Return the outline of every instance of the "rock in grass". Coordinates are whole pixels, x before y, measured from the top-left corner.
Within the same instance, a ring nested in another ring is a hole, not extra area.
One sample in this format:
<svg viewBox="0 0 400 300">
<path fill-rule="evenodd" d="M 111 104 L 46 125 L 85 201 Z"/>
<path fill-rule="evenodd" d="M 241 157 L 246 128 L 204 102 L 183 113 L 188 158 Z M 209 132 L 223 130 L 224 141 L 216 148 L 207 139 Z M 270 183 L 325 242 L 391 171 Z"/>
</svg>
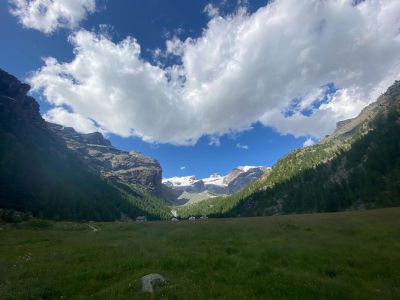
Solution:
<svg viewBox="0 0 400 300">
<path fill-rule="evenodd" d="M 162 275 L 154 273 L 153 274 L 149 274 L 142 277 L 142 288 L 143 292 L 147 292 L 152 293 L 154 292 L 153 287 L 153 285 L 156 285 L 165 283 L 166 281 Z"/>
</svg>

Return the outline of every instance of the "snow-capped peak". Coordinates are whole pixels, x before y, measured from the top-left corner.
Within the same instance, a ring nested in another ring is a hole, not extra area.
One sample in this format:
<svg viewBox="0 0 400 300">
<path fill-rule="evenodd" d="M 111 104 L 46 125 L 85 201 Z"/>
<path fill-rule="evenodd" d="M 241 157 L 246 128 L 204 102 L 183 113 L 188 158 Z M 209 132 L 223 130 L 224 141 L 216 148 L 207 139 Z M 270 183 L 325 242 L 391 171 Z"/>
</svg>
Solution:
<svg viewBox="0 0 400 300">
<path fill-rule="evenodd" d="M 270 168 L 262 166 L 240 166 L 233 169 L 230 173 L 225 176 L 222 176 L 216 173 L 212 174 L 208 178 L 199 179 L 194 176 L 174 177 L 161 180 L 168 187 L 181 193 L 179 197 L 186 194 L 195 195 L 199 195 L 205 192 L 209 194 L 222 196 L 231 194 L 239 191 L 253 181 L 258 179 L 266 173 Z"/>
<path fill-rule="evenodd" d="M 207 178 L 203 178 L 202 181 L 207 185 L 211 184 L 220 186 L 224 186 L 227 185 L 223 182 L 225 177 L 226 176 L 222 176 L 216 173 L 214 173 Z"/>
<path fill-rule="evenodd" d="M 203 183 L 207 186 L 211 185 L 225 187 L 229 184 L 229 179 L 232 172 L 223 177 L 217 173 L 212 173 L 208 178 L 199 179 L 194 176 L 189 176 L 165 178 L 161 182 L 172 187 L 189 187 L 194 185 Z M 238 166 L 233 170 L 238 170 L 242 173 L 245 173 L 253 169 L 271 169 L 263 166 Z"/>
<path fill-rule="evenodd" d="M 257 168 L 266 168 L 263 166 L 239 166 L 235 169 L 238 169 L 244 172 L 247 172 L 252 169 Z"/>
<path fill-rule="evenodd" d="M 174 176 L 176 177 L 167 178 L 163 178 L 162 181 L 163 184 L 167 184 L 173 186 L 191 186 L 197 182 L 200 181 L 194 176 L 186 176 L 180 177 Z"/>
</svg>

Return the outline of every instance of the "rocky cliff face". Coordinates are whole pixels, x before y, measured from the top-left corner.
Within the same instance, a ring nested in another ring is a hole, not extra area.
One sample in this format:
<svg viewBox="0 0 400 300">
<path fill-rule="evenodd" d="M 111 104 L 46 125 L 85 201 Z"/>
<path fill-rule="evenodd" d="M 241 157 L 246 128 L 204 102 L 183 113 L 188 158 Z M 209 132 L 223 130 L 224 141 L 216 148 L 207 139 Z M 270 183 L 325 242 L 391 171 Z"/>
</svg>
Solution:
<svg viewBox="0 0 400 300">
<path fill-rule="evenodd" d="M 6 127 L 20 126 L 29 123 L 33 125 L 38 125 L 45 128 L 45 122 L 40 116 L 38 103 L 31 97 L 26 95 L 31 86 L 20 82 L 14 77 L 0 69 L 0 99 L 1 97 L 0 106 L 1 114 L 7 117 L 0 118 L 0 122 Z"/>
<path fill-rule="evenodd" d="M 156 194 L 160 193 L 161 189 L 161 185 L 162 171 L 160 165 L 157 160 L 146 156 L 138 152 L 128 152 L 119 150 L 113 147 L 110 142 L 104 138 L 102 134 L 98 132 L 87 134 L 81 134 L 77 132 L 72 128 L 51 123 L 47 123 L 48 127 L 65 141 L 68 148 L 79 154 L 87 163 L 91 168 L 99 172 L 104 176 L 110 179 L 118 180 L 124 183 L 136 185 L 149 191 Z"/>
<path fill-rule="evenodd" d="M 248 185 L 253 181 L 258 179 L 270 172 L 271 168 L 261 166 L 257 167 L 246 166 L 242 167 L 238 167 L 231 171 L 228 175 L 224 177 L 224 181 L 223 182 L 227 184 L 230 194 L 236 193 L 241 190 Z"/>
</svg>

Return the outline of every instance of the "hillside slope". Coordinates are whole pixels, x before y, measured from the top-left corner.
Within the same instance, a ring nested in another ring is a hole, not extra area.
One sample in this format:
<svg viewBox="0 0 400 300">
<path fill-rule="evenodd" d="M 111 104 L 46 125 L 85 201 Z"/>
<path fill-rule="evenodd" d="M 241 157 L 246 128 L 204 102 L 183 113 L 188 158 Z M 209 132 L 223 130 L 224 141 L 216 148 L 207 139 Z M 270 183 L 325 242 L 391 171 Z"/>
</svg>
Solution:
<svg viewBox="0 0 400 300">
<path fill-rule="evenodd" d="M 0 208 L 6 208 L 30 212 L 36 216 L 44 218 L 82 220 L 112 220 L 146 214 L 156 218 L 167 214 L 167 208 L 157 199 L 135 190 L 132 186 L 112 184 L 90 169 L 83 159 L 67 148 L 65 142 L 51 131 L 39 113 L 39 106 L 35 100 L 27 95 L 29 86 L 20 82 L 14 77 L 0 69 Z"/>
<path fill-rule="evenodd" d="M 186 208 L 180 211 L 181 215 L 185 216 L 193 214 L 226 215 L 232 216 L 243 215 L 249 216 L 322 211 L 335 211 L 351 208 L 395 206 L 400 205 L 400 83 L 396 81 L 378 100 L 367 107 L 356 118 L 339 123 L 336 131 L 316 145 L 295 150 L 277 162 L 267 178 L 257 181 L 241 192 L 230 197 L 216 199 Z"/>
</svg>

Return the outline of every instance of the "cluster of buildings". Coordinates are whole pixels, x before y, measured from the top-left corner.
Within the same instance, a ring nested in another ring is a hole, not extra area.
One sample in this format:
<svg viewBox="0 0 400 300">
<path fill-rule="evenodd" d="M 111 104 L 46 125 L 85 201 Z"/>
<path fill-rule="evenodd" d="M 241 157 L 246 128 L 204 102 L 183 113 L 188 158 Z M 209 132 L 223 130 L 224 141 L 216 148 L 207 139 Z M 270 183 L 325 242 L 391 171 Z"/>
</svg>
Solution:
<svg viewBox="0 0 400 300">
<path fill-rule="evenodd" d="M 189 217 L 188 219 L 189 221 L 204 220 L 208 219 L 209 218 L 205 215 L 204 215 L 197 218 L 194 216 Z M 147 217 L 145 216 L 139 216 L 136 218 L 136 222 L 147 222 Z M 180 220 L 176 217 L 172 217 L 171 220 L 171 222 L 177 222 Z"/>
</svg>

